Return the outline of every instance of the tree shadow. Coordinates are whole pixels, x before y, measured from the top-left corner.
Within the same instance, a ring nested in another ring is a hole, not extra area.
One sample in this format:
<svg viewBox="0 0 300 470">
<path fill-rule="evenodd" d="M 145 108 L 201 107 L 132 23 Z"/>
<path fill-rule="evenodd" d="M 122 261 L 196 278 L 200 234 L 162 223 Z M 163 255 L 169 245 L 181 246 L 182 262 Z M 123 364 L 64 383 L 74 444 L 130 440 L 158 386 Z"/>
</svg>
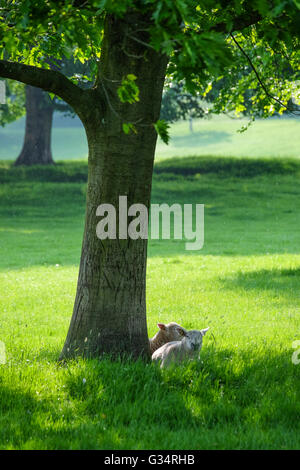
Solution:
<svg viewBox="0 0 300 470">
<path fill-rule="evenodd" d="M 179 255 L 223 255 L 227 256 L 274 253 L 299 253 L 298 211 L 300 190 L 290 175 L 296 176 L 300 170 L 300 161 L 293 159 L 272 159 L 230 158 L 203 156 L 193 156 L 181 158 L 170 158 L 155 164 L 152 197 L 152 203 L 205 204 L 204 247 L 199 251 L 186 251 L 185 240 L 149 240 L 149 257 L 169 257 Z M 85 195 L 87 172 L 87 162 L 61 162 L 52 167 L 15 168 L 6 163 L 0 166 L 0 182 L 6 183 L 1 194 L 0 212 L 2 227 L 0 232 L 1 242 L 5 249 L 1 258 L 1 270 L 16 269 L 33 266 L 78 265 L 84 225 Z"/>
<path fill-rule="evenodd" d="M 170 140 L 171 144 L 177 147 L 187 147 L 187 145 L 190 147 L 196 147 L 209 145 L 218 143 L 221 141 L 229 141 L 232 139 L 232 135 L 228 132 L 211 130 L 213 131 L 199 131 L 190 133 L 188 136 L 175 136 L 177 135 L 171 136 Z"/>
<path fill-rule="evenodd" d="M 276 175 L 298 174 L 300 170 L 300 163 L 299 159 L 291 158 L 271 158 L 261 157 L 259 158 L 229 157 L 206 155 L 201 156 L 194 155 L 183 157 L 170 157 L 162 160 L 155 163 L 154 169 L 154 173 L 170 173 L 184 176 L 189 175 L 213 173 L 219 175 L 229 177 L 253 177 L 261 175 Z"/>
<path fill-rule="evenodd" d="M 127 360 L 112 360 L 108 357 L 98 360 L 80 360 L 67 364 L 60 375 L 59 387 L 63 386 L 64 393 L 59 402 L 55 390 L 50 391 L 47 396 L 37 396 L 33 387 L 27 392 L 20 392 L 20 386 L 0 386 L 0 409 L 2 413 L 2 424 L 0 432 L 2 447 L 60 449 L 145 449 L 274 448 L 299 446 L 299 415 L 300 367 L 291 363 L 292 350 L 283 352 L 271 349 L 269 345 L 258 344 L 246 350 L 221 349 L 209 343 L 203 350 L 200 360 L 162 371 L 156 364 Z"/>
<path fill-rule="evenodd" d="M 300 299 L 299 285 L 300 281 L 300 270 L 299 266 L 294 268 L 284 269 L 277 268 L 257 270 L 257 271 L 244 272 L 240 271 L 233 276 L 219 279 L 224 288 L 232 290 L 241 289 L 245 291 L 258 290 L 263 290 L 268 291 L 286 298 L 291 303 L 299 305 Z"/>
</svg>

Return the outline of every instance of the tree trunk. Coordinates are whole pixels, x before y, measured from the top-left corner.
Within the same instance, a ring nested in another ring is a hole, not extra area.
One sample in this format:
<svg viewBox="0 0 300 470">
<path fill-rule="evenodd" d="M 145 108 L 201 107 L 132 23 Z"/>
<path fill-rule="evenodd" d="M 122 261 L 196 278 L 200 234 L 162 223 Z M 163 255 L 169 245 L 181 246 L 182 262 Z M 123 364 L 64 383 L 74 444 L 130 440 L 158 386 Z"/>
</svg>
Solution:
<svg viewBox="0 0 300 470">
<path fill-rule="evenodd" d="M 124 46 L 125 52 L 120 43 L 120 37 L 124 37 L 124 29 L 129 27 L 127 23 L 108 17 L 106 22 L 98 83 L 102 106 L 95 105 L 93 110 L 89 109 L 83 110 L 80 114 L 86 130 L 89 150 L 87 201 L 86 218 L 76 297 L 72 318 L 67 337 L 60 359 L 83 355 L 89 357 L 105 353 L 121 355 L 125 353 L 135 356 L 149 356 L 150 352 L 148 339 L 146 317 L 146 277 L 147 239 L 122 239 L 118 232 L 118 222 L 119 196 L 127 196 L 128 207 L 135 203 L 143 203 L 149 210 L 154 157 L 157 135 L 153 125 L 159 117 L 163 85 L 167 62 L 167 58 L 144 46 L 139 42 L 132 41 Z M 117 238 L 101 240 L 96 236 L 96 227 L 100 219 L 96 215 L 96 208 L 103 203 L 110 203 L 116 208 L 117 218 Z M 135 74 L 139 88 L 140 101 L 134 104 L 121 104 L 116 91 L 126 74 Z M 123 122 L 135 123 L 137 133 L 124 134 L 122 127 Z M 103 110 L 103 97 L 106 105 Z"/>
<path fill-rule="evenodd" d="M 47 100 L 45 92 L 39 88 L 26 85 L 26 113 L 25 136 L 22 150 L 15 163 L 16 166 L 23 165 L 35 165 L 54 164 L 51 149 L 51 136 L 53 112 L 53 107 Z"/>
</svg>

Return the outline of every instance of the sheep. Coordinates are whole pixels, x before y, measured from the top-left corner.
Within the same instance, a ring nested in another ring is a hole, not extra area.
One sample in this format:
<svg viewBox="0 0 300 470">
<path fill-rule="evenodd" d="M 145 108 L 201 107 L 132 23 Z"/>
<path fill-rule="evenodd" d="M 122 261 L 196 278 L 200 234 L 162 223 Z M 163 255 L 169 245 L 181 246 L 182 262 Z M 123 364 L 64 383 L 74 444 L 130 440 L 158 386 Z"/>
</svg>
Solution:
<svg viewBox="0 0 300 470">
<path fill-rule="evenodd" d="M 152 361 L 161 361 L 160 367 L 163 368 L 169 366 L 173 362 L 177 363 L 184 360 L 196 358 L 200 351 L 202 347 L 202 341 L 203 337 L 210 327 L 200 330 L 193 330 L 185 331 L 183 337 L 182 341 L 172 341 L 165 344 L 156 350 L 152 355 Z"/>
<path fill-rule="evenodd" d="M 159 327 L 159 331 L 155 335 L 153 338 L 149 338 L 149 342 L 151 355 L 159 348 L 168 342 L 173 341 L 179 341 L 183 338 L 186 331 L 183 327 L 174 322 L 172 322 L 167 324 L 159 323 L 156 325 Z"/>
</svg>

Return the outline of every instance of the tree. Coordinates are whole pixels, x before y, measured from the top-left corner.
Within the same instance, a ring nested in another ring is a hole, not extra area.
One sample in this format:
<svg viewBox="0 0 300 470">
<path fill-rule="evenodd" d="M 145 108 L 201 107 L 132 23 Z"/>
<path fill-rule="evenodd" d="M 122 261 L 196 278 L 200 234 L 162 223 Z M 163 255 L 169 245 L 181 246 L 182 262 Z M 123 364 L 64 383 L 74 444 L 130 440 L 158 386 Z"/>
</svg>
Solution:
<svg viewBox="0 0 300 470">
<path fill-rule="evenodd" d="M 78 355 L 97 356 L 103 353 L 129 353 L 134 356 L 149 355 L 146 319 L 146 294 L 145 289 L 147 250 L 147 240 L 143 238 L 131 239 L 118 232 L 115 239 L 100 240 L 96 233 L 98 205 L 108 203 L 118 209 L 120 195 L 127 196 L 128 207 L 138 202 L 149 208 L 155 147 L 158 132 L 167 140 L 166 127 L 159 118 L 163 87 L 166 74 L 176 81 L 185 80 L 189 91 L 207 87 L 210 80 L 240 66 L 241 52 L 234 42 L 236 36 L 243 47 L 251 48 L 250 41 L 265 46 L 264 55 L 268 55 L 267 46 L 271 44 L 283 71 L 288 62 L 293 69 L 296 62 L 299 38 L 297 2 L 292 0 L 223 1 L 165 0 L 126 0 L 119 2 L 104 0 L 27 1 L 0 1 L 2 22 L 0 28 L 1 43 L 0 76 L 14 79 L 58 95 L 72 107 L 83 122 L 88 140 L 89 155 L 86 217 L 74 311 L 61 359 Z M 44 57 L 62 57 L 70 48 L 75 48 L 75 57 L 79 60 L 93 59 L 94 82 L 90 88 L 84 89 L 57 70 L 51 70 Z M 285 106 L 292 92 L 286 81 L 276 88 L 276 102 L 272 89 L 266 99 L 277 107 Z M 265 91 L 258 82 L 257 95 L 265 95 Z M 270 74 L 271 59 L 262 71 Z M 266 74 L 259 77 L 266 90 Z M 286 56 L 277 53 L 282 47 Z M 117 227 L 119 222 L 117 209 Z"/>
<path fill-rule="evenodd" d="M 165 87 L 162 98 L 160 118 L 168 122 L 175 122 L 181 119 L 185 120 L 189 118 L 190 126 L 190 132 L 193 132 L 192 123 L 192 118 L 202 118 L 205 114 L 205 110 L 203 105 L 203 101 L 199 95 L 194 96 L 194 95 L 184 90 L 184 83 L 172 83 L 172 82 Z"/>
<path fill-rule="evenodd" d="M 28 85 L 24 86 L 17 82 L 7 80 L 7 101 L 5 105 L 0 107 L 0 124 L 3 126 L 18 119 L 26 113 L 26 119 L 24 141 L 23 147 L 18 157 L 15 162 L 15 165 L 54 164 L 51 149 L 51 141 L 52 119 L 55 108 L 55 103 L 50 99 L 48 94 L 39 88 L 32 87 Z"/>
<path fill-rule="evenodd" d="M 15 163 L 16 166 L 23 165 L 48 164 L 54 164 L 51 148 L 51 139 L 52 123 L 54 108 L 49 97 L 42 89 L 26 85 L 25 89 L 26 99 L 25 103 L 26 111 L 26 116 L 25 133 L 23 147 Z"/>
<path fill-rule="evenodd" d="M 48 93 L 39 88 L 33 87 L 29 85 L 24 86 L 8 80 L 8 95 L 7 104 L 0 111 L 0 125 L 4 125 L 17 119 L 26 112 L 26 119 L 24 141 L 22 149 L 18 157 L 15 162 L 15 166 L 24 165 L 28 166 L 35 165 L 54 164 L 51 148 L 51 138 L 53 117 L 54 111 L 58 111 L 74 118 L 75 113 L 66 103 L 54 96 L 51 98 Z M 79 63 L 75 64 L 73 60 L 64 58 L 57 63 L 52 63 L 48 61 L 50 67 L 73 74 L 73 78 L 80 77 L 84 77 L 86 82 L 89 80 L 89 65 Z"/>
</svg>

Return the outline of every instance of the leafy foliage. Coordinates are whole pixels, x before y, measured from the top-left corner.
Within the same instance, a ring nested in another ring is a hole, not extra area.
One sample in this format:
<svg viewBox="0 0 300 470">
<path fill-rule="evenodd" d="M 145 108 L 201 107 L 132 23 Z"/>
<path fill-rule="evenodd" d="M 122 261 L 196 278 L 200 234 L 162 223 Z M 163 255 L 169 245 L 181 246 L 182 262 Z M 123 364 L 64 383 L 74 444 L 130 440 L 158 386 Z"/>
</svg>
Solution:
<svg viewBox="0 0 300 470">
<path fill-rule="evenodd" d="M 71 78 L 81 86 L 85 81 L 90 87 L 97 78 L 98 63 L 101 58 L 101 50 L 105 17 L 111 15 L 128 22 L 128 31 L 125 39 L 139 41 L 145 48 L 140 60 L 147 60 L 147 49 L 152 48 L 169 56 L 168 79 L 180 83 L 183 79 L 189 92 L 206 94 L 212 83 L 221 85 L 212 111 L 243 113 L 247 110 L 252 116 L 267 116 L 296 108 L 299 101 L 299 37 L 300 9 L 298 0 L 233 0 L 229 1 L 219 0 L 125 0 L 121 2 L 114 0 L 92 0 L 88 2 L 81 0 L 46 0 L 42 2 L 38 0 L 0 0 L 0 59 L 13 61 L 50 69 L 49 56 L 59 61 L 64 57 L 74 56 L 75 60 L 84 64 L 89 60 L 91 64 L 91 81 L 87 80 L 88 74 Z M 123 80 L 118 90 L 119 99 L 125 103 L 132 104 L 139 100 L 139 92 L 135 77 L 129 73 Z M 138 27 L 134 27 L 129 20 L 129 15 L 135 15 Z"/>
<path fill-rule="evenodd" d="M 168 127 L 169 129 L 169 124 L 163 120 L 158 120 L 154 125 L 154 127 L 157 133 L 160 137 L 164 143 L 168 144 L 169 138 Z"/>
<path fill-rule="evenodd" d="M 128 74 L 127 77 L 122 80 L 121 86 L 117 90 L 119 98 L 122 103 L 126 103 L 132 104 L 138 101 L 139 101 L 139 89 L 135 82 L 137 78 L 134 74 Z"/>
<path fill-rule="evenodd" d="M 6 80 L 6 103 L 1 105 L 0 106 L 0 125 L 3 126 L 9 123 L 14 121 L 20 117 L 24 115 L 25 111 L 24 107 L 25 95 L 25 87 L 23 84 L 16 82 L 12 80 Z"/>
<path fill-rule="evenodd" d="M 231 67 L 227 74 L 213 79 L 211 85 L 215 89 L 212 112 L 235 112 L 236 115 L 245 114 L 250 115 L 252 119 L 257 116 L 262 117 L 267 117 L 277 113 L 282 114 L 289 111 L 297 112 L 300 103 L 299 68 L 298 62 L 299 56 L 299 51 L 288 51 L 284 44 L 276 53 L 271 45 L 267 44 L 259 38 L 256 29 L 252 28 L 249 38 L 240 33 L 234 38 L 236 42 L 244 51 L 238 50 L 239 61 Z"/>
<path fill-rule="evenodd" d="M 135 128 L 134 124 L 130 123 L 123 123 L 123 130 L 125 134 L 128 134 L 132 132 L 137 133 L 136 126 Z"/>
</svg>

